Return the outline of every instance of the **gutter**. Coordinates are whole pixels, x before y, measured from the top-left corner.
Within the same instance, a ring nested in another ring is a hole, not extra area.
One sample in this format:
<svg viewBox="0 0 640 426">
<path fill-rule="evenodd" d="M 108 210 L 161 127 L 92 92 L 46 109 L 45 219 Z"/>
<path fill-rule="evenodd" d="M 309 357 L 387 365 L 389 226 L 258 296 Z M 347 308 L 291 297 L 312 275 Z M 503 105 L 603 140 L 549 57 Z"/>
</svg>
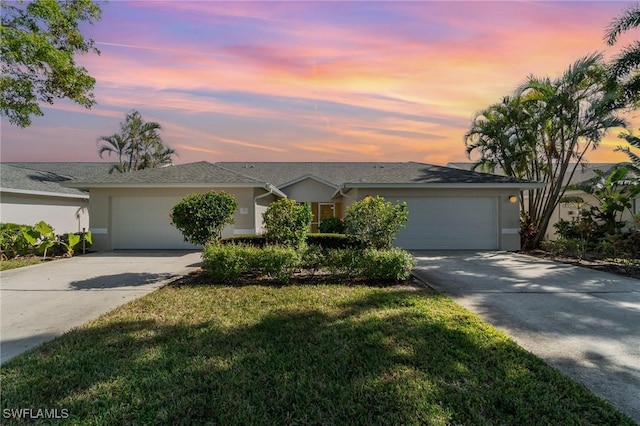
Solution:
<svg viewBox="0 0 640 426">
<path fill-rule="evenodd" d="M 354 200 L 356 199 L 344 193 L 343 190 L 345 189 L 345 185 L 343 184 L 337 188 L 337 189 L 336 193 L 335 191 L 331 198 L 333 199 L 334 198 L 338 195 L 340 195 L 346 198 Z"/>
</svg>

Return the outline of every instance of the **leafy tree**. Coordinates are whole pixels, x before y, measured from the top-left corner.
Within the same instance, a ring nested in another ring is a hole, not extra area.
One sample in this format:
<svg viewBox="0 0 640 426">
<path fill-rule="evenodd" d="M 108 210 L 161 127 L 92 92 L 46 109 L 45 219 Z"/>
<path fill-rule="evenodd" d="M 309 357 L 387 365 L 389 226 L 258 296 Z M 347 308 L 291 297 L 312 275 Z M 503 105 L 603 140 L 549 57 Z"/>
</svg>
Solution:
<svg viewBox="0 0 640 426">
<path fill-rule="evenodd" d="M 94 96 L 92 92 L 95 82 L 86 69 L 76 64 L 74 56 L 78 54 L 85 54 L 91 51 L 99 54 L 93 40 L 84 38 L 79 29 L 80 24 L 86 22 L 92 23 L 101 18 L 101 9 L 90 0 L 57 1 L 53 0 L 34 0 L 29 2 L 19 1 L 0 1 L 2 11 L 0 22 L 0 59 L 2 63 L 2 72 L 0 78 L 0 112 L 13 124 L 23 128 L 31 125 L 31 116 L 42 116 L 41 103 L 53 104 L 54 100 L 67 98 L 87 108 L 95 104 Z"/>
<path fill-rule="evenodd" d="M 160 135 L 161 125 L 155 122 L 145 122 L 139 111 L 133 110 L 126 115 L 120 127 L 120 131 L 110 136 L 100 136 L 97 141 L 100 145 L 97 151 L 101 159 L 105 153 L 109 156 L 113 154 L 117 156 L 118 161 L 110 171 L 126 172 L 163 166 L 171 163 L 175 151 L 164 144 Z"/>
<path fill-rule="evenodd" d="M 302 248 L 305 243 L 306 237 L 309 231 L 309 227 L 312 217 L 312 213 L 310 205 L 305 203 L 300 204 L 293 200 L 284 198 L 270 204 L 263 216 L 265 232 L 268 241 L 277 244 L 297 248 Z"/>
<path fill-rule="evenodd" d="M 623 93 L 623 98 L 627 103 L 636 104 L 640 99 L 638 94 L 640 93 L 640 41 L 636 41 L 624 47 L 620 53 L 614 58 L 611 64 L 611 71 L 614 77 L 619 83 Z M 610 47 L 615 44 L 619 36 L 629 30 L 640 27 L 640 4 L 636 3 L 623 11 L 621 15 L 612 20 L 606 30 L 605 36 L 605 40 Z"/>
<path fill-rule="evenodd" d="M 171 215 L 172 224 L 183 234 L 185 241 L 199 245 L 215 242 L 220 238 L 223 228 L 228 224 L 234 223 L 234 214 L 237 208 L 237 200 L 233 195 L 222 192 L 209 192 L 189 195 L 182 200 L 173 207 Z"/>
<path fill-rule="evenodd" d="M 408 211 L 405 203 L 396 203 L 386 202 L 384 198 L 379 196 L 366 197 L 366 198 L 353 204 L 347 208 L 345 216 L 345 229 L 346 233 L 356 236 L 359 240 L 376 249 L 390 249 L 396 234 L 405 224 L 408 219 Z"/>
<path fill-rule="evenodd" d="M 476 115 L 469 131 L 465 136 L 468 157 L 475 153 L 476 162 L 475 168 L 480 167 L 490 172 L 500 169 L 508 176 L 547 183 L 546 187 L 528 191 L 527 204 L 521 196 L 521 208 L 525 213 L 523 222 L 529 231 L 521 233 L 524 248 L 535 248 L 539 246 L 554 210 L 566 191 L 565 181 L 570 180 L 578 166 L 583 163 L 585 154 L 597 147 L 608 130 L 615 127 L 624 127 L 627 123 L 616 114 L 621 108 L 615 89 L 607 77 L 601 54 L 593 54 L 575 61 L 560 77 L 555 78 L 530 76 L 510 97 L 504 99 L 502 103 L 491 106 Z"/>
</svg>

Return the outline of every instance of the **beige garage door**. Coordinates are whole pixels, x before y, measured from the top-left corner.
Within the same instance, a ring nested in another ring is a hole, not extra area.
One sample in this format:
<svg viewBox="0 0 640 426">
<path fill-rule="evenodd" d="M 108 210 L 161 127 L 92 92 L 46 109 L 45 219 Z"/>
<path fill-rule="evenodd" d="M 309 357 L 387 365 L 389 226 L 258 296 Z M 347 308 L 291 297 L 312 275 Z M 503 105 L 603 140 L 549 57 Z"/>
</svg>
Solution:
<svg viewBox="0 0 640 426">
<path fill-rule="evenodd" d="M 112 214 L 111 235 L 113 249 L 192 249 L 197 247 L 189 243 L 185 242 L 182 235 L 175 227 L 170 224 L 170 213 L 173 206 L 183 198 L 179 197 L 139 197 L 119 196 L 112 198 L 111 203 Z"/>
<path fill-rule="evenodd" d="M 418 197 L 406 199 L 409 215 L 407 227 L 399 232 L 395 242 L 396 246 L 409 249 L 498 249 L 498 228 L 497 197 Z"/>
</svg>

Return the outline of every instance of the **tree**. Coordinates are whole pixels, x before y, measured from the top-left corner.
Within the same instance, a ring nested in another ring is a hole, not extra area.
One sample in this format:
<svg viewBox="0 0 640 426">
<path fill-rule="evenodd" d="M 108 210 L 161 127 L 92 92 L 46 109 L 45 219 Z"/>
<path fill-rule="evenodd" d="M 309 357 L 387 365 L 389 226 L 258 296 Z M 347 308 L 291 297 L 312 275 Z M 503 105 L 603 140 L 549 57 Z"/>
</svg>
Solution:
<svg viewBox="0 0 640 426">
<path fill-rule="evenodd" d="M 396 203 L 386 202 L 384 198 L 379 196 L 367 197 L 362 200 L 355 203 L 348 207 L 345 214 L 345 229 L 346 233 L 356 236 L 359 240 L 376 249 L 390 249 L 396 234 L 405 224 L 408 219 L 408 212 L 406 203 Z"/>
<path fill-rule="evenodd" d="M 600 54 L 594 54 L 578 60 L 559 77 L 554 79 L 530 76 L 509 98 L 477 114 L 465 139 L 468 157 L 477 154 L 476 167 L 482 167 L 487 171 L 493 171 L 500 167 L 508 176 L 547 183 L 544 188 L 528 191 L 528 197 L 521 197 L 521 207 L 524 214 L 523 225 L 534 232 L 522 232 L 524 248 L 537 248 L 541 242 L 553 212 L 566 190 L 565 182 L 570 180 L 587 152 L 596 148 L 608 130 L 615 127 L 624 127 L 627 123 L 615 113 L 621 108 L 616 92 L 606 74 L 606 69 Z"/>
<path fill-rule="evenodd" d="M 613 60 L 610 67 L 613 76 L 620 85 L 623 93 L 623 99 L 629 104 L 635 104 L 639 101 L 640 85 L 640 41 L 636 41 L 625 47 Z M 605 36 L 605 40 L 608 45 L 613 46 L 621 34 L 631 29 L 640 27 L 640 4 L 636 4 L 623 11 L 621 15 L 612 20 L 606 30 Z"/>
<path fill-rule="evenodd" d="M 185 241 L 195 244 L 202 245 L 209 243 L 216 242 L 220 237 L 223 229 L 227 224 L 231 224 L 235 221 L 233 217 L 237 207 L 237 200 L 233 195 L 222 192 L 210 192 L 206 193 L 194 194 L 189 195 L 175 205 L 170 216 L 173 225 L 183 234 Z"/>
<path fill-rule="evenodd" d="M 125 120 L 121 124 L 119 133 L 109 136 L 101 136 L 97 140 L 100 145 L 97 151 L 101 159 L 106 152 L 108 155 L 115 154 L 119 160 L 110 171 L 126 172 L 148 168 L 158 167 L 172 163 L 172 157 L 176 152 L 165 145 L 159 133 L 161 125 L 155 122 L 145 122 L 139 111 L 133 110 L 126 115 Z"/>
<path fill-rule="evenodd" d="M 283 198 L 270 204 L 263 215 L 263 219 L 266 237 L 269 242 L 295 248 L 300 248 L 304 246 L 312 217 L 312 213 L 310 205 L 306 203 L 299 204 L 294 200 Z"/>
<path fill-rule="evenodd" d="M 619 135 L 619 138 L 624 139 L 630 146 L 625 147 L 621 146 L 616 147 L 615 151 L 625 153 L 629 157 L 630 163 L 629 168 L 631 172 L 635 173 L 636 179 L 640 179 L 640 153 L 637 154 L 631 150 L 631 146 L 632 147 L 640 149 L 640 138 L 632 133 L 630 132 L 624 132 Z"/>
<path fill-rule="evenodd" d="M 4 1 L 0 2 L 2 13 L 0 20 L 0 57 L 2 64 L 2 74 L 0 78 L 0 112 L 13 124 L 23 128 L 31 125 L 31 116 L 42 116 L 41 103 L 53 104 L 56 99 L 67 98 L 87 108 L 92 107 L 95 103 L 92 91 L 96 82 L 86 69 L 76 64 L 74 55 L 91 52 L 100 53 L 94 46 L 94 41 L 83 37 L 79 30 L 79 25 L 84 22 L 93 23 L 101 18 L 101 9 L 90 0 L 70 0 L 66 1 L 44 0 L 34 0 L 29 2 L 18 1 L 12 2 Z"/>
</svg>

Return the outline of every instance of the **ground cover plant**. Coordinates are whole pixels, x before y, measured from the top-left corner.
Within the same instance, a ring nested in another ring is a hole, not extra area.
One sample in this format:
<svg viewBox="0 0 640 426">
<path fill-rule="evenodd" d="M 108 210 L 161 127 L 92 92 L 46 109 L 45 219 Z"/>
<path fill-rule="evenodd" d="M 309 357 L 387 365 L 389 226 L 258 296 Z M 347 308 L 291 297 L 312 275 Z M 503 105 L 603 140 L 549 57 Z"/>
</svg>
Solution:
<svg viewBox="0 0 640 426">
<path fill-rule="evenodd" d="M 429 290 L 405 285 L 381 287 L 343 285 L 237 286 L 196 285 L 185 279 L 137 300 L 3 365 L 0 371 L 2 382 L 1 408 L 48 407 L 67 411 L 70 424 L 220 424 L 231 425 L 314 424 L 433 424 L 578 424 L 633 425 L 632 420 L 521 348 L 505 336 L 447 298 Z"/>
<path fill-rule="evenodd" d="M 27 266 L 38 264 L 42 262 L 41 258 L 31 257 L 24 258 L 4 259 L 0 259 L 0 271 L 10 270 L 11 269 L 15 269 Z"/>
</svg>

